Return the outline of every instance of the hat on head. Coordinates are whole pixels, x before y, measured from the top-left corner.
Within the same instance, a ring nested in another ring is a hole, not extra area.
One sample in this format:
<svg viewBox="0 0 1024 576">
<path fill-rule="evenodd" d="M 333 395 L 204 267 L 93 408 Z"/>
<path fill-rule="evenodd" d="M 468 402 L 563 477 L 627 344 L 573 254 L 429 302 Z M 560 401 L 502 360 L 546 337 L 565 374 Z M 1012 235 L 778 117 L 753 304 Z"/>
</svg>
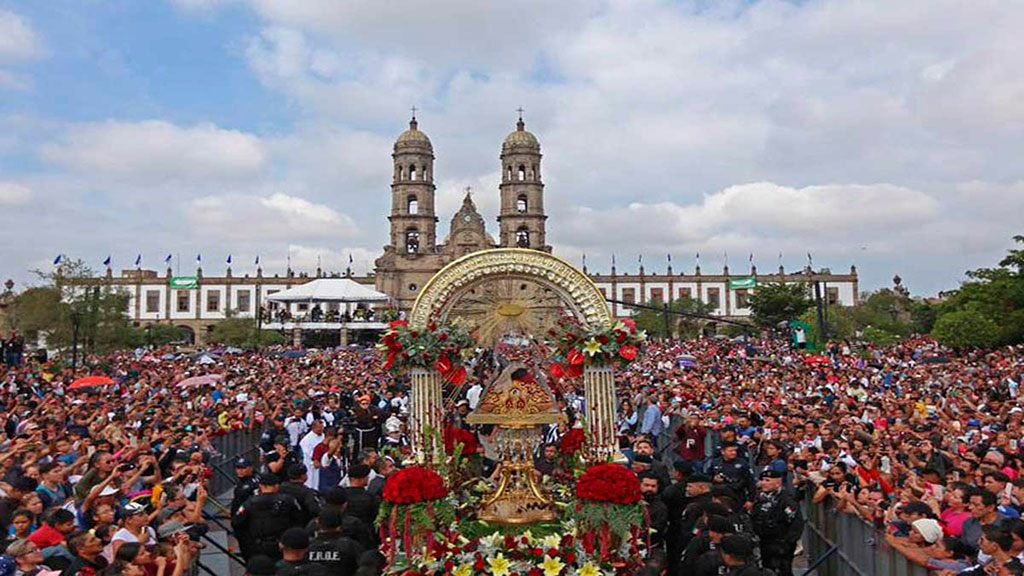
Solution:
<svg viewBox="0 0 1024 576">
<path fill-rule="evenodd" d="M 761 472 L 758 478 L 765 479 L 780 479 L 784 477 L 784 473 L 776 469 L 768 468 Z"/>
<path fill-rule="evenodd" d="M 235 462 L 235 468 L 248 468 L 253 466 L 252 462 L 248 459 L 243 457 L 239 457 Z"/>
<path fill-rule="evenodd" d="M 337 530 L 342 526 L 343 520 L 343 513 L 338 507 L 328 506 L 321 509 L 318 519 L 319 528 L 326 530 Z"/>
<path fill-rule="evenodd" d="M 754 552 L 754 542 L 747 536 L 739 534 L 728 534 L 723 537 L 719 546 L 723 552 L 732 556 L 743 559 L 748 559 L 752 557 Z"/>
<path fill-rule="evenodd" d="M 108 484 L 108 485 L 103 488 L 98 495 L 100 497 L 104 497 L 116 495 L 118 493 L 118 489 Z"/>
<path fill-rule="evenodd" d="M 133 502 L 128 504 L 124 507 L 124 516 L 129 517 L 145 513 L 146 509 L 144 505 L 137 503 Z"/>
<path fill-rule="evenodd" d="M 688 483 L 712 483 L 712 478 L 702 473 L 697 473 L 689 477 Z"/>
<path fill-rule="evenodd" d="M 936 543 L 943 536 L 943 531 L 940 524 L 937 520 L 930 518 L 924 518 L 916 520 L 912 524 L 913 528 L 919 532 L 927 543 L 932 544 Z"/>
<path fill-rule="evenodd" d="M 261 473 L 258 480 L 260 485 L 269 486 L 273 486 L 278 485 L 281 483 L 278 475 L 271 472 Z"/>
<path fill-rule="evenodd" d="M 278 434 L 273 439 L 273 444 L 282 444 L 286 446 L 290 445 L 290 439 L 288 435 L 284 434 Z"/>
<path fill-rule="evenodd" d="M 289 466 L 287 470 L 287 476 L 289 480 L 294 480 L 302 477 L 302 476 L 307 474 L 307 470 L 306 466 L 300 463 L 294 463 Z"/>
<path fill-rule="evenodd" d="M 310 542 L 309 535 L 303 527 L 290 527 L 280 537 L 280 543 L 285 549 L 294 550 L 304 550 L 309 548 Z"/>
</svg>

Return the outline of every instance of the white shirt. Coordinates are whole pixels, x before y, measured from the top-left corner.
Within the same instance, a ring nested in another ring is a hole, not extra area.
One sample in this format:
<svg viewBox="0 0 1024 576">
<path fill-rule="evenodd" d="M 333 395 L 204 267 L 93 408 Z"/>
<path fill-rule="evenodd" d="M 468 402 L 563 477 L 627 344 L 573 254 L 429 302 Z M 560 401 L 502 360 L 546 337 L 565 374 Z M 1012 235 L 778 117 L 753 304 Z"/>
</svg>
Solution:
<svg viewBox="0 0 1024 576">
<path fill-rule="evenodd" d="M 324 441 L 326 435 L 317 433 L 311 430 L 304 436 L 299 444 L 303 457 L 303 462 L 307 469 L 307 478 L 305 485 L 310 488 L 316 490 L 319 486 L 319 468 L 314 468 L 312 457 L 315 447 Z"/>
<path fill-rule="evenodd" d="M 479 403 L 482 392 L 482 387 L 479 383 L 475 383 L 466 393 L 466 398 L 469 403 L 470 410 L 476 410 Z"/>
</svg>

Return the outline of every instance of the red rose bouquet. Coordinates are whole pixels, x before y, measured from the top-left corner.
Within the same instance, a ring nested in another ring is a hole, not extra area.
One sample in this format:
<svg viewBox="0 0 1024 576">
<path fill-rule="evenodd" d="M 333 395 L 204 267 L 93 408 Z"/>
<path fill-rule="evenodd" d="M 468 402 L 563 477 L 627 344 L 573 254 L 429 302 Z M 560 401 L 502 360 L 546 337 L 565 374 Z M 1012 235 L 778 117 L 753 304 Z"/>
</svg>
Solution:
<svg viewBox="0 0 1024 576">
<path fill-rule="evenodd" d="M 559 449 L 562 454 L 569 455 L 576 454 L 582 448 L 585 438 L 584 432 L 582 428 L 573 428 L 561 438 L 559 445 Z"/>
<path fill-rule="evenodd" d="M 641 495 L 639 479 L 633 471 L 619 464 L 607 463 L 590 467 L 578 478 L 576 486 L 576 508 L 579 533 L 585 551 L 595 554 L 602 562 L 620 554 L 620 549 L 626 549 L 622 542 L 630 543 L 629 550 L 636 548 L 641 535 L 648 531 L 647 511 Z"/>
<path fill-rule="evenodd" d="M 433 548 L 435 541 L 435 531 L 447 528 L 455 518 L 453 508 L 446 500 L 448 493 L 444 480 L 438 473 L 426 468 L 415 466 L 402 469 L 387 478 L 384 486 L 383 497 L 377 520 L 383 550 L 388 557 L 390 563 L 394 561 L 394 556 L 400 549 L 409 557 L 424 544 Z"/>
<path fill-rule="evenodd" d="M 479 442 L 475 434 L 457 426 L 449 426 L 444 431 L 443 438 L 446 454 L 453 454 L 455 450 L 456 445 L 462 445 L 461 454 L 464 456 L 471 456 L 477 454 L 480 448 Z"/>
<path fill-rule="evenodd" d="M 548 334 L 548 343 L 552 350 L 554 356 L 564 360 L 552 364 L 549 370 L 550 375 L 553 379 L 578 377 L 582 375 L 584 366 L 589 364 L 602 365 L 616 363 L 624 367 L 641 356 L 646 342 L 646 332 L 637 330 L 635 321 L 631 319 L 622 319 L 609 326 L 594 328 L 588 328 L 569 316 L 560 319 L 557 328 L 550 330 Z"/>
<path fill-rule="evenodd" d="M 439 325 L 432 322 L 423 330 L 412 328 L 405 320 L 396 320 L 389 323 L 389 328 L 382 336 L 377 348 L 385 353 L 386 360 L 384 367 L 395 372 L 400 372 L 411 367 L 434 369 L 443 375 L 446 381 L 459 386 L 465 381 L 467 374 L 465 369 L 461 364 L 463 354 L 470 350 L 475 343 L 467 331 L 457 325 Z"/>
</svg>

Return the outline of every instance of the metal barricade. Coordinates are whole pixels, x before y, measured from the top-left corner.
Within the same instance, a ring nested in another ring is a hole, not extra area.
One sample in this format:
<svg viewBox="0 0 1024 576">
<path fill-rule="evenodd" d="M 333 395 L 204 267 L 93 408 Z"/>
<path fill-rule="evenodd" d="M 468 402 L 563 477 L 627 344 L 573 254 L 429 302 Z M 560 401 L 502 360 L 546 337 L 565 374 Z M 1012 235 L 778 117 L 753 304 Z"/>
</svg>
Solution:
<svg viewBox="0 0 1024 576">
<path fill-rule="evenodd" d="M 211 443 L 216 452 L 215 456 L 210 460 L 209 464 L 213 471 L 211 491 L 211 497 L 223 505 L 222 499 L 230 500 L 230 495 L 237 480 L 234 463 L 239 457 L 249 458 L 257 469 L 259 465 L 259 432 L 246 430 L 234 430 L 211 438 Z"/>
<path fill-rule="evenodd" d="M 803 539 L 805 552 L 810 562 L 828 553 L 835 546 L 837 551 L 831 554 L 814 569 L 818 576 L 927 576 L 927 569 L 912 562 L 886 543 L 883 534 L 873 526 L 852 514 L 840 513 L 826 503 L 814 504 L 809 497 L 806 501 L 807 522 Z"/>
</svg>

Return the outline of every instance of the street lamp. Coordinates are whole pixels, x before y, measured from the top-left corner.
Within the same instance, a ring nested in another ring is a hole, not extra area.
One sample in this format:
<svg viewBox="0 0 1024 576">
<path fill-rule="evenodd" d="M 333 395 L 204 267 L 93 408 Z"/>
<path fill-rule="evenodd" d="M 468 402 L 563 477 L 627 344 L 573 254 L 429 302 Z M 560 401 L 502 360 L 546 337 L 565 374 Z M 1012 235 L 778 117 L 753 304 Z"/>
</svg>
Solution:
<svg viewBox="0 0 1024 576">
<path fill-rule="evenodd" d="M 81 318 L 81 313 L 76 309 L 71 311 L 71 317 L 73 330 L 72 355 L 72 376 L 76 375 L 77 371 L 77 357 L 78 337 Z"/>
</svg>

